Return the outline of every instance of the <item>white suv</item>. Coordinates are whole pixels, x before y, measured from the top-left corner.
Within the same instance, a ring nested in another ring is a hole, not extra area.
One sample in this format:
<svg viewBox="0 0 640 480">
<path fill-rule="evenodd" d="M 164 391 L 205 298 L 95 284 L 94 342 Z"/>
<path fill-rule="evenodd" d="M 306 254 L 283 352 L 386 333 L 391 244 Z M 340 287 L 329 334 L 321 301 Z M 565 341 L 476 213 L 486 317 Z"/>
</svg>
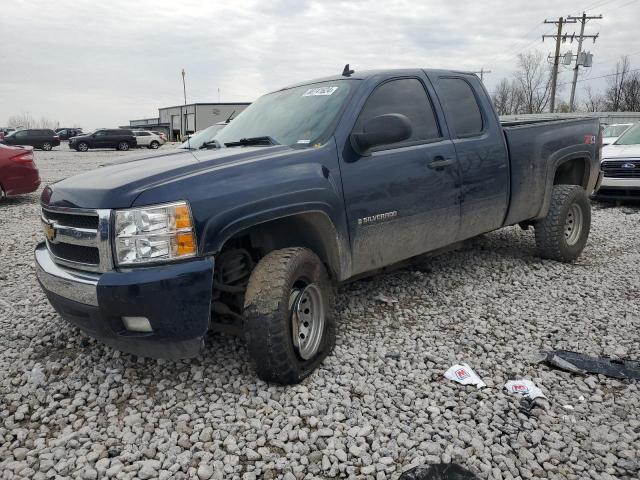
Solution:
<svg viewBox="0 0 640 480">
<path fill-rule="evenodd" d="M 166 142 L 158 135 L 151 132 L 142 130 L 143 131 L 133 131 L 133 133 L 136 138 L 138 147 L 146 147 L 152 149 L 157 149 Z"/>
<path fill-rule="evenodd" d="M 601 169 L 604 173 L 601 185 L 595 196 L 601 199 L 640 199 L 640 121 L 628 129 L 612 144 L 602 148 L 602 158 Z"/>
</svg>

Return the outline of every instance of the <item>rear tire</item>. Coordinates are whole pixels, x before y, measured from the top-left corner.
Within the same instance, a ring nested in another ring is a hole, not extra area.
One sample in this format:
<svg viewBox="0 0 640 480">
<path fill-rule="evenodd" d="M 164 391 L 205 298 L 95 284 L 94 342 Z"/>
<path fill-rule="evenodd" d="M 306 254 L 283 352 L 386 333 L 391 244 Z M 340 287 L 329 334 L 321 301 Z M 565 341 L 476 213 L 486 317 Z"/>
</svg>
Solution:
<svg viewBox="0 0 640 480">
<path fill-rule="evenodd" d="M 155 141 L 152 141 L 149 146 L 150 149 L 158 149 L 160 145 L 159 142 Z"/>
<path fill-rule="evenodd" d="M 307 248 L 287 248 L 269 253 L 257 264 L 250 277 L 245 296 L 244 312 L 246 329 L 250 354 L 255 363 L 258 376 L 264 381 L 285 384 L 295 384 L 300 382 L 314 371 L 332 350 L 335 343 L 335 323 L 332 313 L 332 286 L 325 267 L 317 256 Z"/>
<path fill-rule="evenodd" d="M 120 142 L 117 146 L 117 150 L 121 151 L 125 151 L 129 150 L 129 144 L 126 142 Z"/>
<path fill-rule="evenodd" d="M 47 151 L 51 151 L 52 149 L 52 144 L 49 142 L 44 142 L 41 147 L 42 150 Z"/>
<path fill-rule="evenodd" d="M 579 257 L 586 244 L 590 230 L 591 218 L 591 206 L 585 191 L 580 185 L 554 185 L 552 195 L 550 207 L 546 217 L 534 223 L 536 243 L 541 257 L 569 263 Z"/>
</svg>

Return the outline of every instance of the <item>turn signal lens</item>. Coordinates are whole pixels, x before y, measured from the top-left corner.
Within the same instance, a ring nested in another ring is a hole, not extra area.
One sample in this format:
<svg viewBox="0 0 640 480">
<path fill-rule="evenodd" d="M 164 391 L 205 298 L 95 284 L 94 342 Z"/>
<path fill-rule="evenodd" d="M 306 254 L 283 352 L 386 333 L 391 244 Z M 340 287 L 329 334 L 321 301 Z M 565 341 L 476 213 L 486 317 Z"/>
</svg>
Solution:
<svg viewBox="0 0 640 480">
<path fill-rule="evenodd" d="M 189 209 L 186 205 L 179 205 L 175 207 L 175 225 L 176 229 L 192 228 L 193 226 L 191 222 L 191 217 Z"/>
<path fill-rule="evenodd" d="M 183 233 L 177 234 L 176 239 L 176 257 L 191 255 L 195 254 L 196 250 L 195 239 L 193 233 Z"/>
</svg>

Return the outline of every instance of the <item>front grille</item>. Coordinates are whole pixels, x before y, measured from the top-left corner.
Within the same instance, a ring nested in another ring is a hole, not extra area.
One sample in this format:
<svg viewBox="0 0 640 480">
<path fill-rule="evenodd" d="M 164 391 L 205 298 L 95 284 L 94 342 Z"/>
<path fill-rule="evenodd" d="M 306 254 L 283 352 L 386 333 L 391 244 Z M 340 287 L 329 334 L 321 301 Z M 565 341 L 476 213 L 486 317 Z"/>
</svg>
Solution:
<svg viewBox="0 0 640 480">
<path fill-rule="evenodd" d="M 607 160 L 602 163 L 601 167 L 604 177 L 615 178 L 636 178 L 640 179 L 640 159 L 620 159 L 618 160 Z"/>
<path fill-rule="evenodd" d="M 78 228 L 93 229 L 97 230 L 99 222 L 98 216 L 68 214 L 57 212 L 43 210 L 43 215 L 46 219 L 51 220 L 62 225 L 74 227 Z"/>
<path fill-rule="evenodd" d="M 99 251 L 97 247 L 89 247 L 64 243 L 48 243 L 48 248 L 54 256 L 67 261 L 93 265 L 99 265 Z"/>
<path fill-rule="evenodd" d="M 102 210 L 46 207 L 42 210 L 43 221 L 47 223 L 44 230 L 47 237 L 47 246 L 53 258 L 58 264 L 76 269 L 97 272 L 104 272 L 113 269 L 113 262 L 111 252 L 110 235 L 111 211 L 106 209 Z"/>
</svg>

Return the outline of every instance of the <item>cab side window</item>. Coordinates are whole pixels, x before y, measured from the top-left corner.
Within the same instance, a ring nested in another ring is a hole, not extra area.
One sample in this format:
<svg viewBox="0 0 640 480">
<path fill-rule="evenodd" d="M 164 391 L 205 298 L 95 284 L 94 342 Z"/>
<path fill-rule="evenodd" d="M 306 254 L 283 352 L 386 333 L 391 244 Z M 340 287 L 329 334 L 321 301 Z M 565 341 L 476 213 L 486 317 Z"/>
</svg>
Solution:
<svg viewBox="0 0 640 480">
<path fill-rule="evenodd" d="M 369 120 L 383 114 L 403 114 L 410 120 L 412 127 L 412 134 L 409 139 L 393 146 L 433 140 L 441 137 L 437 121 L 430 100 L 424 87 L 419 80 L 411 78 L 388 81 L 377 87 L 367 100 L 354 127 L 354 131 L 361 132 L 364 124 Z"/>
<path fill-rule="evenodd" d="M 483 130 L 483 121 L 481 111 L 471 87 L 465 80 L 458 78 L 444 78 L 439 81 L 440 95 L 446 106 L 446 110 L 456 137 L 467 137 L 481 134 Z"/>
</svg>

